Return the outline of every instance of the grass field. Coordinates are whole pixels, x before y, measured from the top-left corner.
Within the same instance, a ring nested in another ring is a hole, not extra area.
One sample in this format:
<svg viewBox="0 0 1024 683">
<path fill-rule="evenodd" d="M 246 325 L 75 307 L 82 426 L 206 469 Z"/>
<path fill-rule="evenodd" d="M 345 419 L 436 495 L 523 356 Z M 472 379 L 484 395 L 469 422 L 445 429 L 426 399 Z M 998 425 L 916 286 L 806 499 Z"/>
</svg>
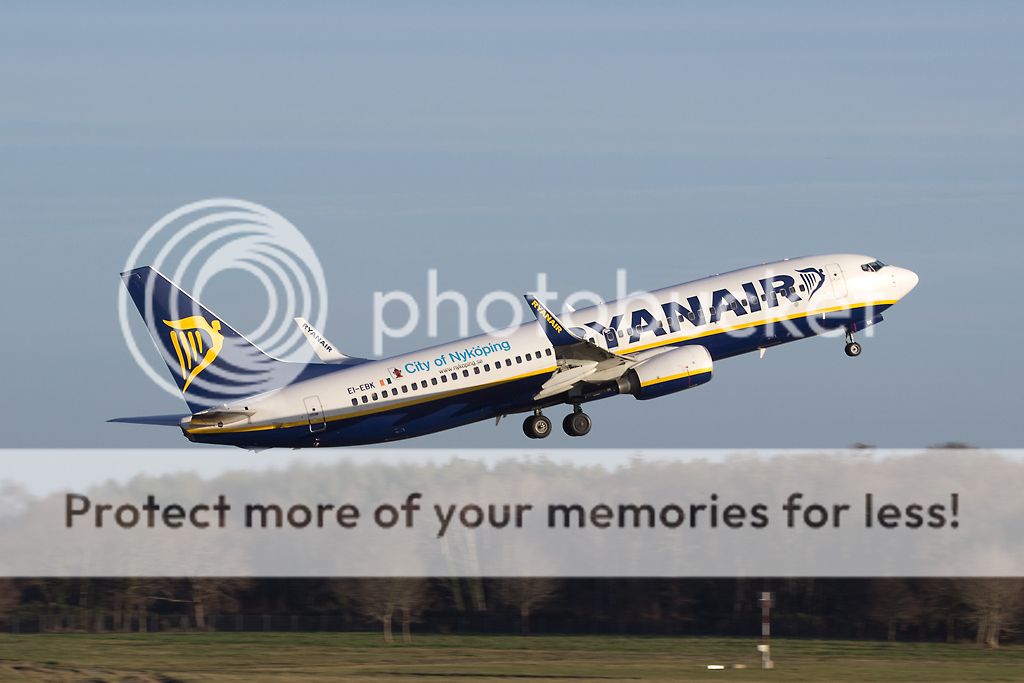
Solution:
<svg viewBox="0 0 1024 683">
<path fill-rule="evenodd" d="M 969 645 L 958 645 L 799 640 L 773 640 L 774 671 L 761 671 L 754 639 L 575 636 L 417 636 L 412 644 L 384 645 L 377 634 L 293 633 L 247 634 L 221 633 L 104 635 L 72 634 L 0 635 L 0 681 L 102 681 L 131 683 L 199 681 L 259 683 L 265 681 L 488 681 L 502 680 L 627 681 L 634 680 L 831 681 L 1024 681 L 1024 646 L 988 651 Z M 707 670 L 707 664 L 746 665 L 746 669 Z"/>
</svg>

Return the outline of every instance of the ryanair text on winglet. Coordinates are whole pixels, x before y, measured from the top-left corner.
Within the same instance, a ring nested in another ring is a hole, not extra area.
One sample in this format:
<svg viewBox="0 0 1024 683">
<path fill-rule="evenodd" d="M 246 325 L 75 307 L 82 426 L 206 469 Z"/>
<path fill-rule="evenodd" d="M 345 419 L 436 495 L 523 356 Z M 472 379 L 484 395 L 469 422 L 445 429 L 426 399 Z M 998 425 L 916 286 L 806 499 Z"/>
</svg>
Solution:
<svg viewBox="0 0 1024 683">
<path fill-rule="evenodd" d="M 561 325 L 557 321 L 545 308 L 543 308 L 538 300 L 535 299 L 530 302 L 533 308 L 540 312 L 544 319 L 557 333 L 561 333 L 563 329 Z"/>
</svg>

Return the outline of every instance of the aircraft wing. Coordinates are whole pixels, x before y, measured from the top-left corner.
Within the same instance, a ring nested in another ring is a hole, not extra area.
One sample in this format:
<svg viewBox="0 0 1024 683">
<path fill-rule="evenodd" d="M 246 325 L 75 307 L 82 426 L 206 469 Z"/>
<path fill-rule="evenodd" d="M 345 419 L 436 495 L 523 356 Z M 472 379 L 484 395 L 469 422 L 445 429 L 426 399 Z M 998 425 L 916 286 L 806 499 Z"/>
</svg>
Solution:
<svg viewBox="0 0 1024 683">
<path fill-rule="evenodd" d="M 637 363 L 633 358 L 616 354 L 586 340 L 575 333 L 537 299 L 528 293 L 525 298 L 538 319 L 548 339 L 554 347 L 559 369 L 541 388 L 535 399 L 539 400 L 567 392 L 582 384 L 596 384 L 613 380 Z"/>
</svg>

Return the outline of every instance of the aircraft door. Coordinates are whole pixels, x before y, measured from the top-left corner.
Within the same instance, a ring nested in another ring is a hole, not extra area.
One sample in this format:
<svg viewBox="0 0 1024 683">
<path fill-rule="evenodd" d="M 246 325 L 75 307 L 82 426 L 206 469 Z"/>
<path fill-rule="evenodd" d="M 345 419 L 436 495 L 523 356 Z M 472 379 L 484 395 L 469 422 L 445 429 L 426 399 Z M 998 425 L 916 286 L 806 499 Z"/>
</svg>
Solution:
<svg viewBox="0 0 1024 683">
<path fill-rule="evenodd" d="M 310 396 L 303 399 L 307 416 L 309 423 L 309 428 L 311 432 L 318 432 L 326 429 L 326 422 L 320 400 L 318 396 Z"/>
<path fill-rule="evenodd" d="M 604 335 L 607 348 L 611 349 L 616 347 L 618 345 L 618 341 L 616 335 L 616 330 L 613 328 L 606 328 Z"/>
<path fill-rule="evenodd" d="M 839 264 L 828 264 L 826 267 L 826 272 L 831 284 L 835 298 L 843 298 L 847 296 L 848 292 L 847 287 L 842 269 Z"/>
</svg>

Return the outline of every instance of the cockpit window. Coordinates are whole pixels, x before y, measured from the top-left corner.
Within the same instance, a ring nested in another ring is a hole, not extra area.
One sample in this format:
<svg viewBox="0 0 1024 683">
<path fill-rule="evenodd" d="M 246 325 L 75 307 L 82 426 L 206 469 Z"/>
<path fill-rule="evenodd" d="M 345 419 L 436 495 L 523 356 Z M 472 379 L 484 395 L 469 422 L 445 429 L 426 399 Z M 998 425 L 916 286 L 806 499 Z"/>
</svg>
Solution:
<svg viewBox="0 0 1024 683">
<path fill-rule="evenodd" d="M 875 261 L 862 265 L 861 268 L 863 271 L 870 272 L 877 272 L 887 265 L 879 260 L 875 260 Z"/>
</svg>

